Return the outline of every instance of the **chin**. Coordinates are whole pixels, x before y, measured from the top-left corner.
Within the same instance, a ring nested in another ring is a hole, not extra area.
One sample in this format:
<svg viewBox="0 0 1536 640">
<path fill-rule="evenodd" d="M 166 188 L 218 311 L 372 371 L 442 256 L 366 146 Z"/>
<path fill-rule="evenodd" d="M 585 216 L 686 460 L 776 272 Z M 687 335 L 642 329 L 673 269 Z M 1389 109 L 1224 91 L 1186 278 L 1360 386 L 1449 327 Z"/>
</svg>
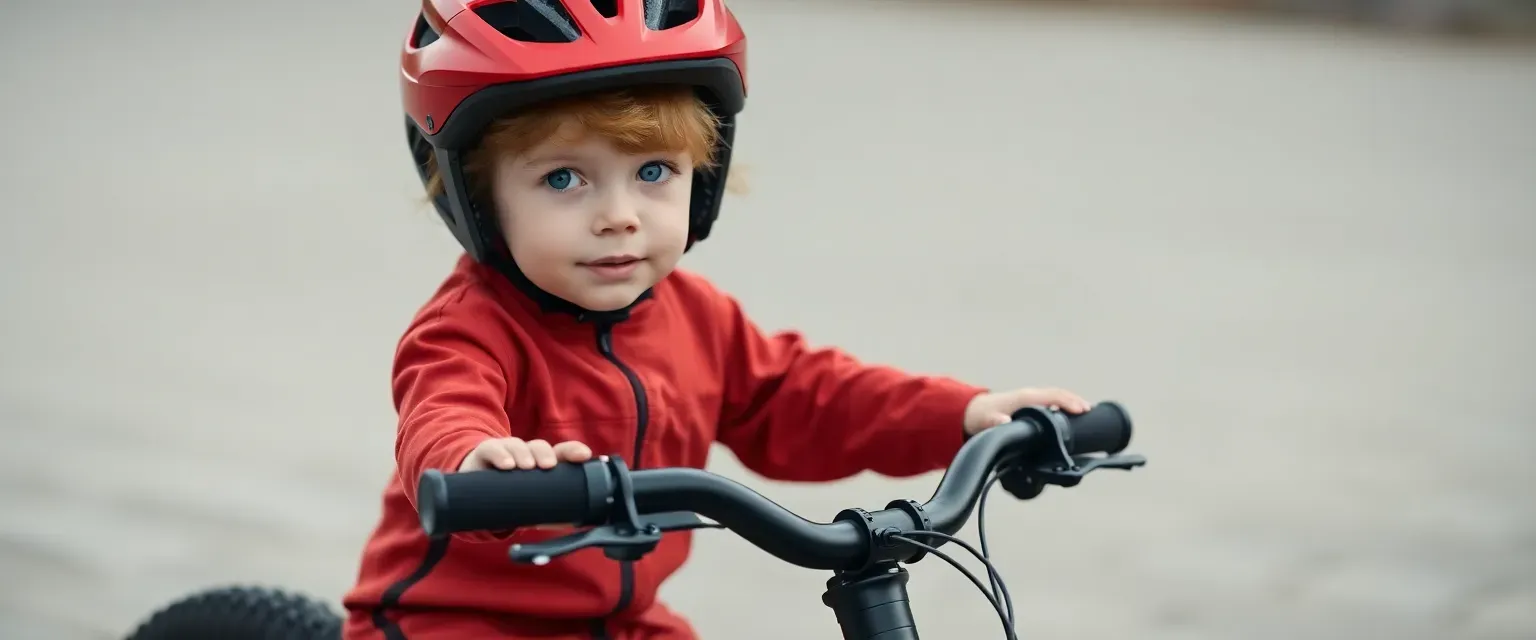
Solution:
<svg viewBox="0 0 1536 640">
<path fill-rule="evenodd" d="M 613 294 L 583 297 L 577 304 L 583 308 L 593 311 L 600 312 L 614 311 L 625 308 L 634 302 L 639 296 L 639 292 L 632 294 Z"/>
</svg>

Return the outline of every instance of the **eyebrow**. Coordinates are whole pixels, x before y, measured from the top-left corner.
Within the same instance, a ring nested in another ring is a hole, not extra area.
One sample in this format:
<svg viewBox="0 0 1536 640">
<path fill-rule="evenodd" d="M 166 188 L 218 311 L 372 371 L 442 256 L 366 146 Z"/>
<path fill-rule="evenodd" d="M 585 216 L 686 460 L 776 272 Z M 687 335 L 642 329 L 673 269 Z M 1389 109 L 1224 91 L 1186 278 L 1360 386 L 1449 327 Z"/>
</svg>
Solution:
<svg viewBox="0 0 1536 640">
<path fill-rule="evenodd" d="M 517 166 L 525 169 L 556 165 L 579 165 L 592 159 L 582 154 L 565 152 L 525 157 L 518 161 Z M 633 154 L 638 156 L 645 155 L 665 155 L 670 157 L 685 153 L 681 151 L 657 151 L 647 153 Z"/>
<path fill-rule="evenodd" d="M 542 165 L 557 164 L 580 164 L 584 159 L 580 156 L 568 154 L 556 154 L 554 155 L 544 155 L 531 157 L 523 159 L 519 164 L 526 168 L 537 167 Z"/>
</svg>

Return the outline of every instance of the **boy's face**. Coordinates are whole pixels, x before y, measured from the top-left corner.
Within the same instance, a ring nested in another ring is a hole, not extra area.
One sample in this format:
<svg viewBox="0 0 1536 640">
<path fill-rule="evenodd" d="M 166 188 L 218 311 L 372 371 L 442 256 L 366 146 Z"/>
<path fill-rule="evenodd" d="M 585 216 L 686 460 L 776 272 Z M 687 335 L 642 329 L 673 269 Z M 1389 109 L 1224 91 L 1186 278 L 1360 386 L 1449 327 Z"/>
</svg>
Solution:
<svg viewBox="0 0 1536 640">
<path fill-rule="evenodd" d="M 673 270 L 687 245 L 693 159 L 685 152 L 661 152 L 633 155 L 619 151 L 608 139 L 584 135 L 571 124 L 545 142 L 522 153 L 505 155 L 496 160 L 492 192 L 506 243 L 521 270 L 537 287 L 587 309 L 601 312 L 624 308 Z"/>
</svg>

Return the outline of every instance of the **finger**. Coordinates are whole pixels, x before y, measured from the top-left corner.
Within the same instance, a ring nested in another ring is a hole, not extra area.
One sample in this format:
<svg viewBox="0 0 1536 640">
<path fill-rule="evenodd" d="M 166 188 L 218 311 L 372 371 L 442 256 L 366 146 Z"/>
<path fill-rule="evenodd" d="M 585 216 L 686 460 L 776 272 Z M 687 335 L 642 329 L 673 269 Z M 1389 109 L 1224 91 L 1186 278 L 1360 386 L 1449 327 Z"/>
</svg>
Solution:
<svg viewBox="0 0 1536 640">
<path fill-rule="evenodd" d="M 1012 421 L 1012 417 L 1010 415 L 1001 413 L 991 414 L 988 419 L 992 427 L 1000 426 L 1008 423 Z"/>
<path fill-rule="evenodd" d="M 592 457 L 592 451 L 588 446 L 580 442 L 572 441 L 565 441 L 554 446 L 554 453 L 559 460 L 577 463 L 585 462 Z"/>
<path fill-rule="evenodd" d="M 503 447 L 516 461 L 516 468 L 527 469 L 531 469 L 536 468 L 536 462 L 527 444 L 523 440 L 516 438 L 511 438 L 504 441 Z"/>
<path fill-rule="evenodd" d="M 493 467 L 500 470 L 512 470 L 518 467 L 516 458 L 499 442 L 487 442 L 470 455 L 478 460 L 477 468 Z"/>
<path fill-rule="evenodd" d="M 461 462 L 457 470 L 459 472 L 466 472 L 486 469 L 488 465 L 482 458 L 478 451 L 471 451 Z"/>
<path fill-rule="evenodd" d="M 1089 411 L 1093 408 L 1093 404 L 1089 401 L 1082 397 L 1074 395 L 1076 406 L 1076 413 L 1084 413 Z"/>
<path fill-rule="evenodd" d="M 1057 403 L 1065 412 L 1076 414 L 1085 412 L 1091 409 L 1091 404 L 1079 395 L 1070 391 L 1064 390 L 1056 390 L 1059 392 Z"/>
<path fill-rule="evenodd" d="M 1023 388 L 1015 391 L 1007 396 L 1007 405 L 1015 410 L 1031 406 L 1041 406 L 1053 408 L 1056 404 L 1051 388 Z"/>
<path fill-rule="evenodd" d="M 547 469 L 554 467 L 558 461 L 552 447 L 546 440 L 536 439 L 527 443 L 528 450 L 534 459 L 538 468 Z"/>
<path fill-rule="evenodd" d="M 1021 406 L 1034 405 L 1043 405 L 1070 413 L 1080 413 L 1087 410 L 1088 406 L 1086 402 L 1076 394 L 1064 389 L 1051 387 L 1023 389 L 1017 397 Z"/>
</svg>

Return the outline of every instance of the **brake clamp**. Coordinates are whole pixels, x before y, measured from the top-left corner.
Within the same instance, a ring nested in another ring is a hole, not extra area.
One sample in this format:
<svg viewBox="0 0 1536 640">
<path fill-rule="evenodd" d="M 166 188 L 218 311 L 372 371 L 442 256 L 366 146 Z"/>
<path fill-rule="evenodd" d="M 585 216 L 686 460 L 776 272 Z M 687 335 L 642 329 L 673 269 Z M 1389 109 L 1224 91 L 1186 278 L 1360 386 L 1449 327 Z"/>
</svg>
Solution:
<svg viewBox="0 0 1536 640">
<path fill-rule="evenodd" d="M 657 547 L 665 529 L 677 529 L 688 528 L 684 522 L 668 522 L 665 528 L 655 521 L 642 521 L 639 517 L 629 470 L 620 456 L 603 456 L 600 460 L 608 465 L 615 487 L 615 493 L 609 501 L 610 513 L 606 523 L 586 530 L 550 540 L 528 544 L 514 544 L 509 550 L 509 557 L 515 562 L 545 565 L 553 558 L 586 548 L 601 547 L 606 556 L 617 561 L 637 561 Z M 671 521 L 675 514 L 656 514 L 661 519 Z M 697 517 L 686 513 L 696 521 Z"/>
<path fill-rule="evenodd" d="M 1017 458 L 999 470 L 1000 484 L 1017 498 L 1027 500 L 1039 496 L 1046 485 L 1069 487 L 1077 486 L 1087 474 L 1100 469 L 1116 469 L 1129 470 L 1146 464 L 1145 456 L 1130 454 L 1089 454 L 1074 456 L 1070 454 L 1071 436 L 1070 424 L 1064 413 L 1043 407 L 1033 406 L 1018 410 L 1013 416 L 1014 420 L 1024 419 L 1042 427 L 1052 439 L 1042 457 Z"/>
</svg>

